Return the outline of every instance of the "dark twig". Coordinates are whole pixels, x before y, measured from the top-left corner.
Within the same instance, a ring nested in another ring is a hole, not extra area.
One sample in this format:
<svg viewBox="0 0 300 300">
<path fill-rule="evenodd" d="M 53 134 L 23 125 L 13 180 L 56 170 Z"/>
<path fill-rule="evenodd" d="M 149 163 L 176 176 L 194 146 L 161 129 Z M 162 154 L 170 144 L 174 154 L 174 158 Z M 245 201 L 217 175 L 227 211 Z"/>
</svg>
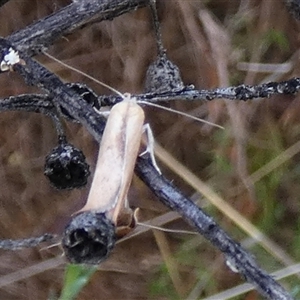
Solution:
<svg viewBox="0 0 300 300">
<path fill-rule="evenodd" d="M 4 99 L 0 99 L 0 111 L 22 111 L 40 113 L 44 114 L 50 117 L 53 121 L 55 125 L 58 136 L 64 136 L 64 131 L 58 115 L 57 109 L 53 104 L 52 98 L 45 94 L 23 94 L 25 95 L 13 96 Z"/>
<path fill-rule="evenodd" d="M 153 103 L 160 102 L 167 102 L 175 100 L 190 101 L 208 100 L 209 101 L 221 98 L 231 100 L 239 100 L 244 101 L 262 98 L 268 98 L 272 96 L 281 94 L 286 95 L 292 95 L 297 93 L 300 89 L 300 78 L 296 77 L 289 80 L 280 82 L 272 82 L 254 86 L 246 85 L 243 84 L 235 87 L 219 88 L 212 90 L 197 90 L 190 86 L 178 91 L 173 91 L 162 93 L 151 93 L 132 95 L 139 101 L 144 101 Z M 22 110 L 32 112 L 37 112 L 49 115 L 53 114 L 55 112 L 55 108 L 51 99 L 47 94 L 31 94 L 29 95 L 24 95 L 14 96 L 0 100 L 0 110 L 6 111 L 15 110 Z M 124 100 L 119 95 L 102 95 L 97 98 L 98 103 L 98 107 L 103 106 L 112 106 Z"/>
<path fill-rule="evenodd" d="M 45 94 L 22 94 L 24 95 L 12 96 L 6 98 L 0 99 L 0 111 L 22 111 L 40 113 L 51 116 L 57 113 L 54 105 L 49 96 Z"/>
<path fill-rule="evenodd" d="M 165 50 L 162 43 L 162 38 L 160 24 L 158 18 L 156 7 L 156 0 L 150 0 L 150 7 L 151 9 L 154 26 L 154 31 L 156 36 L 156 40 L 158 53 L 159 56 L 163 56 L 165 54 Z"/>
<path fill-rule="evenodd" d="M 111 20 L 120 15 L 139 7 L 145 6 L 148 2 L 148 0 L 79 0 L 81 1 L 76 1 L 51 15 L 11 35 L 8 39 L 17 49 L 27 55 L 32 56 L 42 51 L 63 35 L 70 33 L 84 24 L 88 22 L 90 18 L 98 14 L 97 18 L 99 22 L 105 20 Z"/>
<path fill-rule="evenodd" d="M 188 86 L 181 90 L 165 92 L 163 93 L 151 93 L 134 95 L 138 101 L 155 102 L 168 102 L 173 100 L 192 101 L 206 100 L 210 101 L 216 99 L 223 99 L 244 101 L 262 98 L 268 98 L 274 95 L 292 95 L 297 93 L 300 89 L 300 78 L 296 77 L 289 80 L 280 82 L 274 82 L 264 83 L 260 85 L 252 86 L 243 84 L 235 87 L 219 88 L 211 90 L 197 90 L 192 86 Z M 110 106 L 122 101 L 121 96 L 112 95 L 108 96 L 100 96 L 98 99 L 104 107 L 106 105 Z"/>
<path fill-rule="evenodd" d="M 260 291 L 262 295 L 269 299 L 292 299 L 292 297 L 265 271 L 258 267 L 253 257 L 248 253 L 237 243 L 232 240 L 215 222 L 212 218 L 203 212 L 201 208 L 185 196 L 168 180 L 158 174 L 154 167 L 150 164 L 146 158 L 139 157 L 135 169 L 136 173 L 147 185 L 163 204 L 176 211 L 189 223 L 197 229 L 199 233 L 203 235 L 207 239 L 215 246 L 223 252 L 229 264 L 241 274 Z"/>
<path fill-rule="evenodd" d="M 272 96 L 281 94 L 286 95 L 292 95 L 297 93 L 300 89 L 300 78 L 296 77 L 286 81 L 265 83 L 260 85 L 252 86 L 243 84 L 235 87 L 219 88 L 211 90 L 197 90 L 192 87 L 194 86 L 188 86 L 181 90 L 162 93 L 149 93 L 132 95 L 139 101 L 143 101 L 152 103 L 161 102 L 167 102 L 175 100 L 190 101 L 208 100 L 209 101 L 221 98 L 231 100 L 239 100 L 244 101 L 262 98 L 268 98 Z M 24 95 L 14 96 L 0 100 L 0 110 L 5 111 L 22 110 L 30 112 L 37 112 L 49 115 L 53 114 L 55 111 L 55 106 L 53 105 L 52 98 L 45 94 L 30 94 Z M 122 97 L 115 95 L 102 95 L 94 99 L 99 103 L 89 103 L 93 106 L 97 105 L 98 109 L 101 106 L 112 106 L 122 101 Z"/>
<path fill-rule="evenodd" d="M 17 250 L 25 248 L 30 248 L 35 247 L 41 243 L 43 242 L 47 242 L 51 241 L 52 242 L 56 241 L 57 237 L 56 235 L 50 234 L 47 233 L 39 237 L 16 240 L 7 239 L 9 240 L 0 240 L 0 249 L 11 250 Z"/>
</svg>

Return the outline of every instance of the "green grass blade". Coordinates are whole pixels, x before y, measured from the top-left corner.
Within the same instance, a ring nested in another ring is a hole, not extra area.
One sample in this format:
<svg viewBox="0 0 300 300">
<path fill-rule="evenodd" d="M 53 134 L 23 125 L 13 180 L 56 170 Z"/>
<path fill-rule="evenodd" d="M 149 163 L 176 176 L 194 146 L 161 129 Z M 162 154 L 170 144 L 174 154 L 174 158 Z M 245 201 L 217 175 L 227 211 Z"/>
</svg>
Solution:
<svg viewBox="0 0 300 300">
<path fill-rule="evenodd" d="M 81 265 L 69 264 L 66 268 L 65 272 L 65 276 L 63 288 L 59 300 L 70 300 L 75 299 L 84 286 L 88 283 L 91 277 L 95 272 L 97 270 L 97 266 L 91 266 Z"/>
</svg>

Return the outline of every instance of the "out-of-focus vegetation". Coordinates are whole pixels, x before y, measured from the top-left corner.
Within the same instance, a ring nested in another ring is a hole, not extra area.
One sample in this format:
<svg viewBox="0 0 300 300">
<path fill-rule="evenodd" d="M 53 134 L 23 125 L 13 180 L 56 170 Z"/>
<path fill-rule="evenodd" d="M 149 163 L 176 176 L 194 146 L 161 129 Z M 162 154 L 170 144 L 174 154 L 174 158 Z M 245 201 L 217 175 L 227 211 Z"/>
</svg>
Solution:
<svg viewBox="0 0 300 300">
<path fill-rule="evenodd" d="M 148 120 L 152 127 L 156 140 L 181 163 L 194 173 L 232 207 L 273 241 L 276 247 L 269 247 L 255 242 L 240 228 L 238 219 L 233 221 L 203 197 L 199 197 L 187 183 L 180 171 L 172 172 L 161 164 L 163 173 L 189 195 L 193 196 L 206 211 L 215 217 L 225 230 L 254 254 L 262 267 L 271 272 L 281 269 L 289 262 L 296 263 L 300 258 L 300 166 L 300 124 L 299 119 L 300 107 L 299 96 L 281 96 L 241 103 L 219 100 L 186 104 L 178 101 L 170 106 L 224 126 L 225 130 L 216 129 L 160 110 L 145 108 Z M 212 88 L 244 83 L 257 84 L 267 81 L 281 81 L 299 75 L 299 41 L 300 23 L 291 18 L 281 0 L 209 0 L 158 0 L 158 11 L 162 26 L 163 41 L 170 59 L 180 67 L 184 82 L 200 88 Z M 201 299 L 244 282 L 226 267 L 222 255 L 200 236 L 180 233 L 163 233 L 160 237 L 150 231 L 118 244 L 112 256 L 94 274 L 79 294 L 78 299 L 186 299 Z M 85 200 L 89 187 L 75 191 L 55 191 L 43 175 L 44 158 L 56 144 L 55 130 L 50 120 L 43 116 L 32 114 L 7 112 L 0 115 L 0 151 L 0 230 L 1 238 L 21 238 L 49 232 L 61 233 L 69 217 Z M 155 57 L 156 50 L 149 9 L 145 8 L 81 30 L 60 40 L 49 48 L 49 53 L 123 92 L 142 92 L 146 68 Z M 64 281 L 65 264 L 45 267 L 39 263 L 61 256 L 61 250 L 55 247 L 24 250 L 16 252 L 0 251 L 0 299 L 42 299 L 59 297 Z M 69 1 L 57 0 L 53 1 L 11 0 L 0 9 L 0 36 L 6 36 L 63 7 Z M 142 222 L 168 212 L 139 180 L 135 179 L 129 195 L 133 206 L 140 207 Z M 85 153 L 93 171 L 97 150 L 97 146 L 86 130 L 77 124 L 66 124 L 69 141 Z M 36 58 L 66 81 L 83 82 L 91 86 L 98 93 L 111 93 L 93 82 L 41 56 Z M 16 74 L 8 73 L 0 76 L 1 97 L 33 91 Z M 281 281 L 296 297 L 300 298 L 300 277 L 292 276 Z M 193 230 L 180 219 L 170 222 L 166 216 L 166 228 Z M 233 299 L 260 299 L 254 291 Z"/>
</svg>

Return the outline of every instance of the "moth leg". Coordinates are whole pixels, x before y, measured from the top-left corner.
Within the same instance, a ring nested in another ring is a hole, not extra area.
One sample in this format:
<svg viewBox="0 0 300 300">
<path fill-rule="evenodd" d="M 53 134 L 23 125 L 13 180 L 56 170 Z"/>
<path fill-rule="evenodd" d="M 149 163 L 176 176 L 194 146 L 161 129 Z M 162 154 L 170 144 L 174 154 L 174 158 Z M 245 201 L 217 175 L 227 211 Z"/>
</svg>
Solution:
<svg viewBox="0 0 300 300">
<path fill-rule="evenodd" d="M 96 109 L 95 109 L 98 114 L 106 118 L 108 118 L 110 113 L 110 111 L 100 111 Z"/>
<path fill-rule="evenodd" d="M 152 164 L 160 175 L 162 174 L 160 169 L 157 164 L 156 161 L 154 154 L 154 139 L 152 131 L 150 126 L 148 123 L 143 126 L 143 132 L 145 132 L 147 137 L 147 149 L 138 156 L 142 156 L 146 154 L 147 153 L 149 153 L 151 160 Z"/>
</svg>

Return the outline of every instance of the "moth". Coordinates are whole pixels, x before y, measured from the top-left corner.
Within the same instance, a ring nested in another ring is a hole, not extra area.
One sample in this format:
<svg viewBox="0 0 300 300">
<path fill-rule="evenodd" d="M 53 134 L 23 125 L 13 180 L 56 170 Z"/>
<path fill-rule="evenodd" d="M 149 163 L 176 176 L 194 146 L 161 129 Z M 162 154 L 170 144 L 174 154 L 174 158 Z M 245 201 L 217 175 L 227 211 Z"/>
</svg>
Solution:
<svg viewBox="0 0 300 300">
<path fill-rule="evenodd" d="M 149 151 L 153 164 L 160 175 L 160 171 L 155 161 L 153 153 L 153 141 L 151 132 L 148 124 L 144 125 L 145 115 L 142 108 L 130 94 L 125 94 L 122 102 L 114 105 L 110 111 L 99 149 L 96 168 L 86 204 L 79 212 L 86 211 L 93 211 L 99 213 L 103 213 L 117 225 L 117 235 L 122 236 L 136 223 L 128 205 L 127 196 L 130 185 L 132 180 L 136 159 L 139 154 L 143 132 L 146 130 L 148 134 L 148 149 L 139 155 L 142 155 Z"/>
</svg>

